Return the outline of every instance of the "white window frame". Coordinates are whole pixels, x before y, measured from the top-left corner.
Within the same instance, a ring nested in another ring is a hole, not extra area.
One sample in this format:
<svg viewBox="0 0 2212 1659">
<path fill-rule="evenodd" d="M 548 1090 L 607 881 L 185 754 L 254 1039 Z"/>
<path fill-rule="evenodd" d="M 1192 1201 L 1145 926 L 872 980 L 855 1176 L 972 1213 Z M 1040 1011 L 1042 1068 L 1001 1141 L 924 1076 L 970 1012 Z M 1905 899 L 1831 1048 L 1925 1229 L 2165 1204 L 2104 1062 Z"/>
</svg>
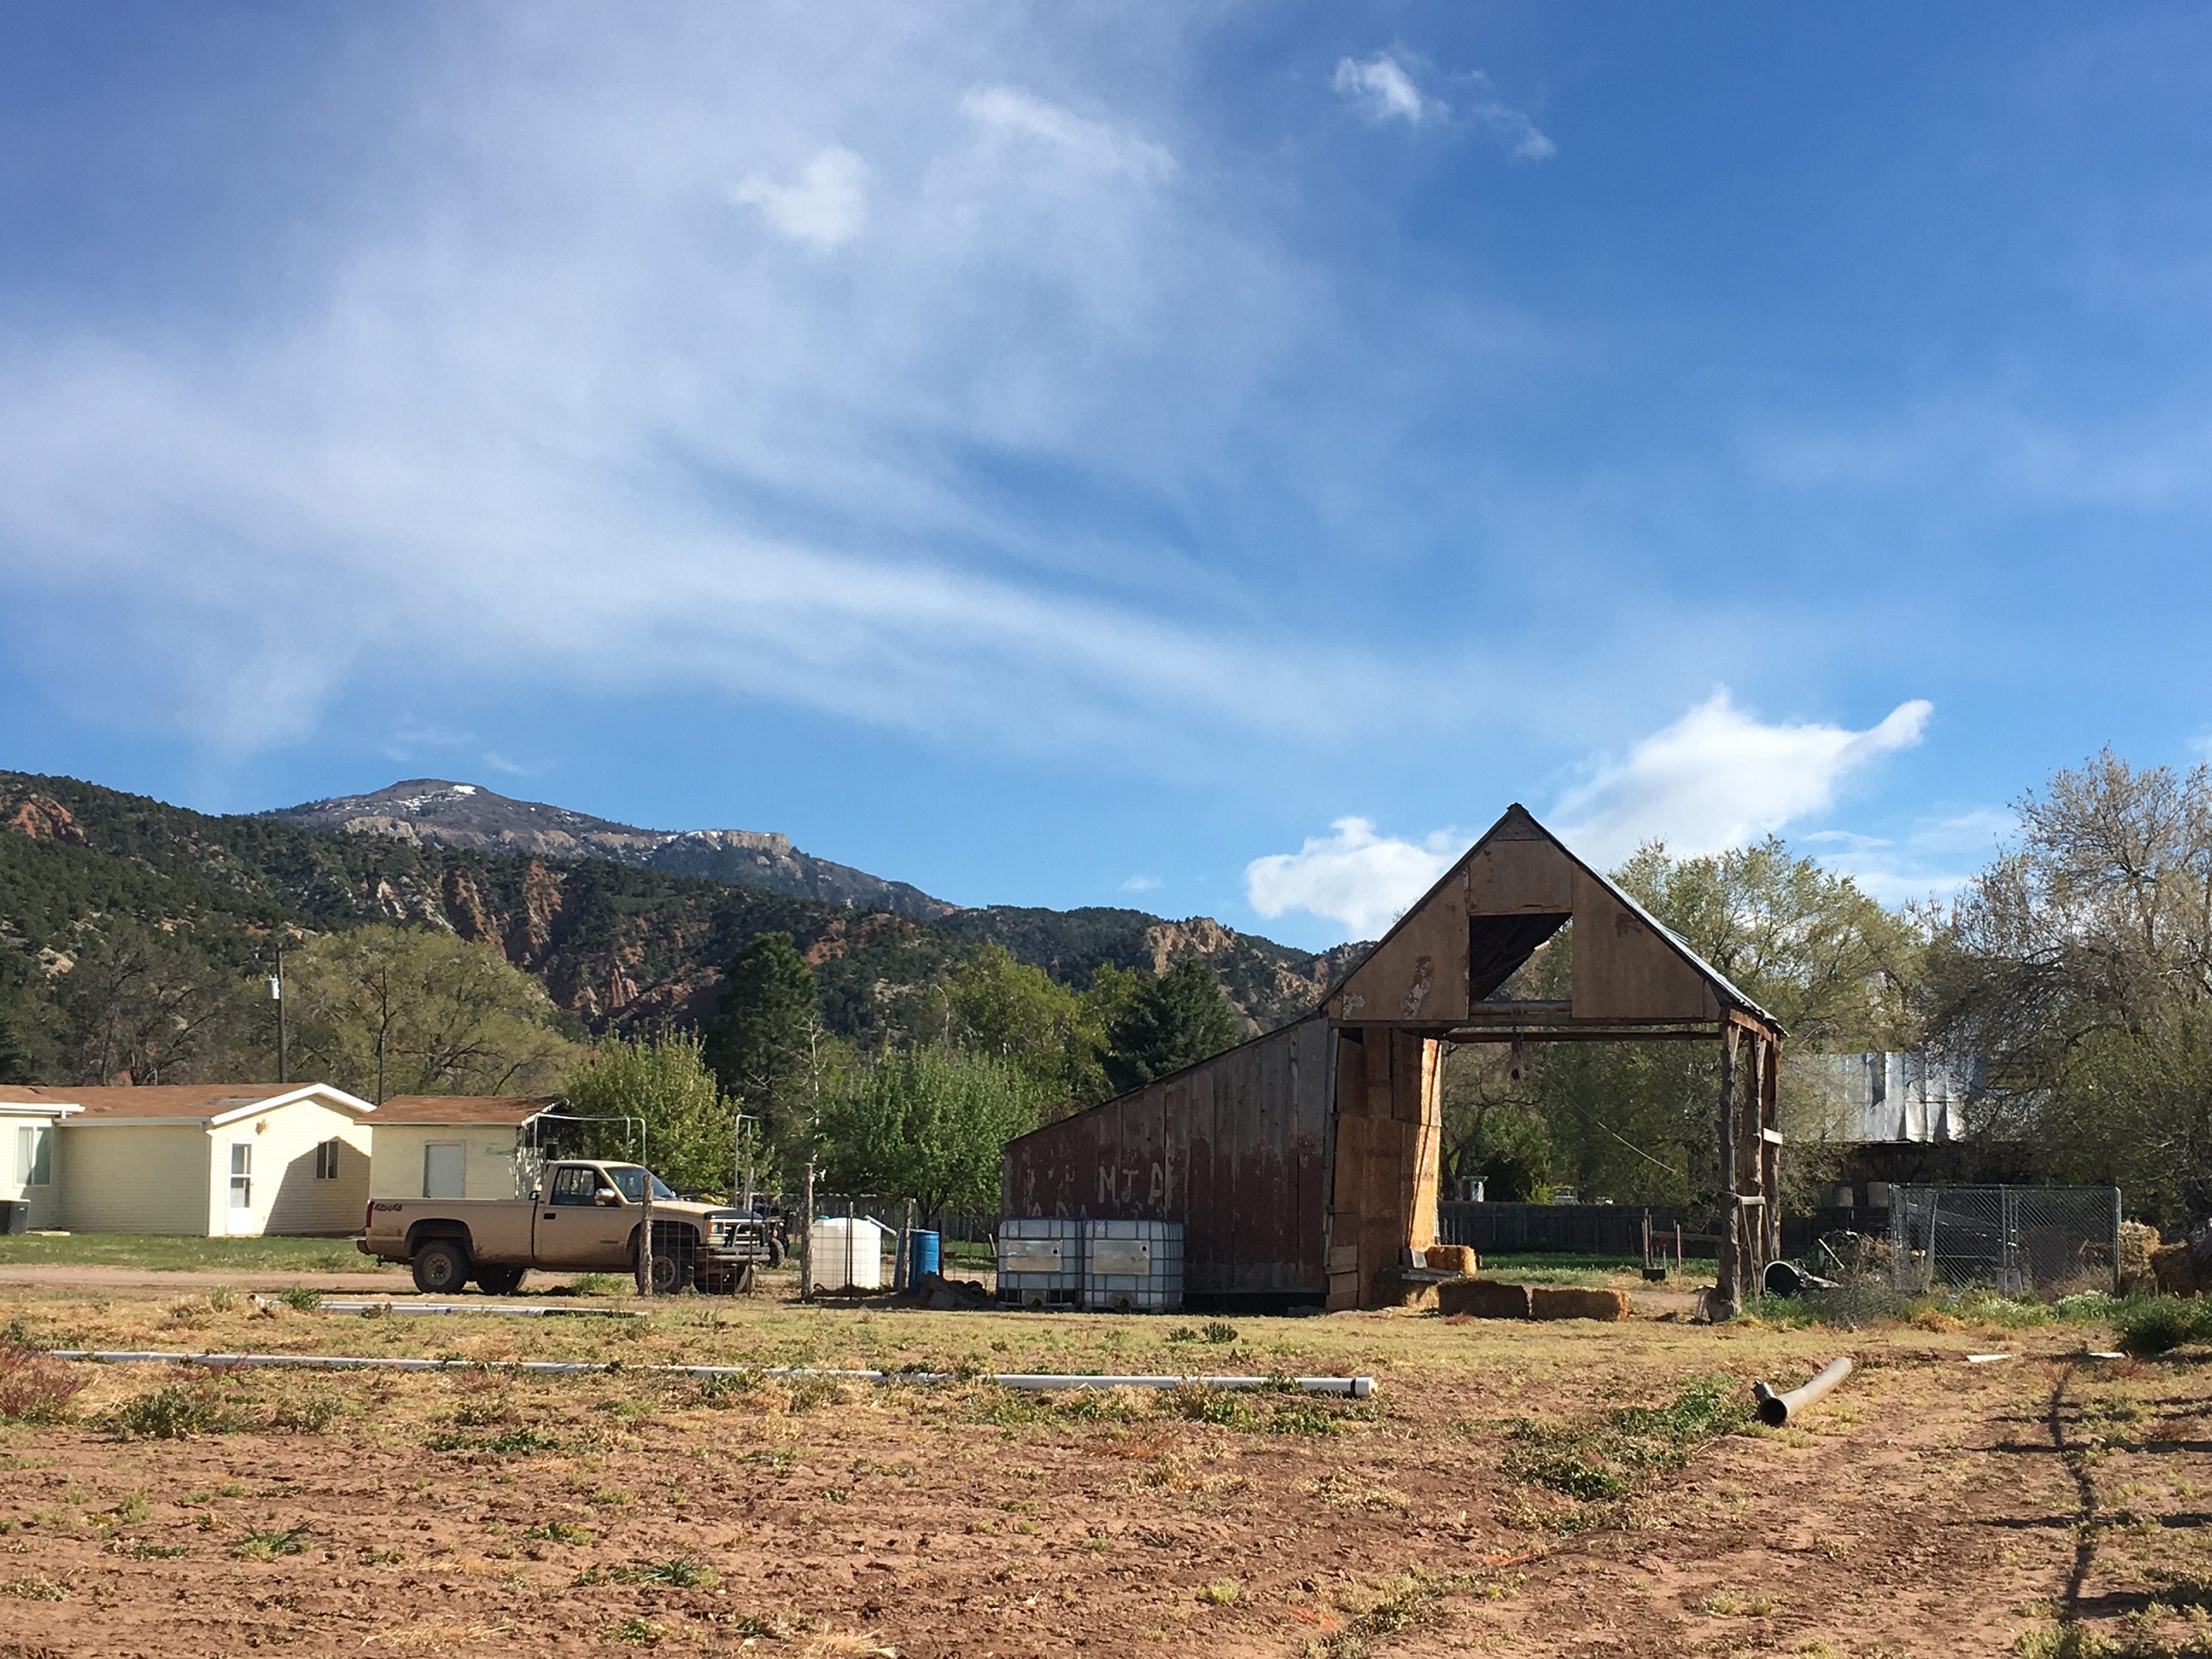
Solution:
<svg viewBox="0 0 2212 1659">
<path fill-rule="evenodd" d="M 343 1143 L 341 1139 L 335 1137 L 317 1144 L 316 1151 L 315 1179 L 319 1180 L 337 1180 L 339 1176 L 340 1148 Z"/>
<path fill-rule="evenodd" d="M 466 1142 L 425 1142 L 423 1152 L 422 1196 L 426 1198 L 435 1196 L 430 1192 L 432 1155 L 439 1152 L 453 1152 L 459 1153 L 460 1179 L 463 1190 L 461 1194 L 442 1195 L 447 1198 L 465 1196 L 467 1162 Z"/>
<path fill-rule="evenodd" d="M 53 1124 L 19 1125 L 17 1137 L 17 1177 L 25 1188 L 41 1188 L 52 1185 L 52 1163 L 54 1146 Z"/>
<path fill-rule="evenodd" d="M 234 1214 L 242 1212 L 250 1212 L 252 1207 L 252 1143 L 248 1141 L 231 1141 L 229 1146 L 228 1209 Z"/>
</svg>

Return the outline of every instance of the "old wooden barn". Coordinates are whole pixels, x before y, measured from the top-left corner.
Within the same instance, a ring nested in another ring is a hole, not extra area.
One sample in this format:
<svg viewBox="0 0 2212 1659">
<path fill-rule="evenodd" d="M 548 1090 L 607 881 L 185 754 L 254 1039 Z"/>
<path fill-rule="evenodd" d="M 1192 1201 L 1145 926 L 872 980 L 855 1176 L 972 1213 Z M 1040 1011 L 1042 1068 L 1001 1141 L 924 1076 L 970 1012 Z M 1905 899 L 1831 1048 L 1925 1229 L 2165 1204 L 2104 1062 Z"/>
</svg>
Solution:
<svg viewBox="0 0 2212 1659">
<path fill-rule="evenodd" d="M 1184 1224 L 1186 1296 L 1199 1307 L 1324 1302 L 1331 1308 L 1382 1305 L 1399 1299 L 1401 1275 L 1435 1239 L 1442 1133 L 1441 1062 L 1446 1042 L 1698 1040 L 1718 1042 L 1722 1063 L 1715 1122 L 1722 1166 L 1732 1172 L 1723 1200 L 1723 1297 L 1730 1300 L 1778 1250 L 1778 1133 L 1774 1115 L 1781 1028 L 1692 950 L 1514 805 L 1304 1018 L 1008 1143 L 1001 1199 L 1006 1215 L 1164 1219 Z M 1502 1000 L 1498 991 L 1542 944 L 1572 926 L 1571 995 L 1558 1003 Z"/>
</svg>

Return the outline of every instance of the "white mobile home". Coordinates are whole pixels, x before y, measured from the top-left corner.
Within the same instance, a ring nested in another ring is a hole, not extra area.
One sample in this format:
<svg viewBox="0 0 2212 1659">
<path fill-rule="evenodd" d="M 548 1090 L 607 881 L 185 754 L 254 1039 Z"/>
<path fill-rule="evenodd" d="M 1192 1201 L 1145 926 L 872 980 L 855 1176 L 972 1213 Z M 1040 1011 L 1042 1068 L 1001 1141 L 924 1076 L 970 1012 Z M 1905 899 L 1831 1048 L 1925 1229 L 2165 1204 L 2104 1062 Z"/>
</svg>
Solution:
<svg viewBox="0 0 2212 1659">
<path fill-rule="evenodd" d="M 163 1233 L 204 1236 L 281 1234 L 343 1237 L 360 1230 L 370 1187 L 372 1104 L 331 1085 L 0 1086 L 0 1109 L 48 1109 L 58 1125 L 49 1183 L 59 1190 L 58 1224 L 73 1231 Z"/>
</svg>

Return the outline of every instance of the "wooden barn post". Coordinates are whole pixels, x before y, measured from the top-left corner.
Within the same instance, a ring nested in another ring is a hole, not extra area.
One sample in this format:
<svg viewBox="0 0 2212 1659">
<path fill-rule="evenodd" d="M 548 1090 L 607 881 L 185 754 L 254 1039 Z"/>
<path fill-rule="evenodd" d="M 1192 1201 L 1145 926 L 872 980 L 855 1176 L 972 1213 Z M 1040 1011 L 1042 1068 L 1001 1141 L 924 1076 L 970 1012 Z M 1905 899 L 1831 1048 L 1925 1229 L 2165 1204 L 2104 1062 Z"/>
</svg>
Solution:
<svg viewBox="0 0 2212 1659">
<path fill-rule="evenodd" d="M 1723 1028 L 1717 1101 L 1720 1181 L 1716 1294 L 1722 1316 L 1732 1317 L 1740 1310 L 1741 1296 L 1739 1272 L 1741 1207 L 1737 1201 L 1737 1159 L 1735 1074 L 1738 1034 L 1732 1023 Z"/>
<path fill-rule="evenodd" d="M 1780 1188 L 1780 1160 L 1783 1141 L 1778 1125 L 1778 1071 L 1780 1041 L 1771 1037 L 1763 1043 L 1763 1063 L 1759 1084 L 1760 1118 L 1762 1133 L 1761 1182 L 1768 1260 L 1779 1259 L 1782 1254 Z"/>
</svg>

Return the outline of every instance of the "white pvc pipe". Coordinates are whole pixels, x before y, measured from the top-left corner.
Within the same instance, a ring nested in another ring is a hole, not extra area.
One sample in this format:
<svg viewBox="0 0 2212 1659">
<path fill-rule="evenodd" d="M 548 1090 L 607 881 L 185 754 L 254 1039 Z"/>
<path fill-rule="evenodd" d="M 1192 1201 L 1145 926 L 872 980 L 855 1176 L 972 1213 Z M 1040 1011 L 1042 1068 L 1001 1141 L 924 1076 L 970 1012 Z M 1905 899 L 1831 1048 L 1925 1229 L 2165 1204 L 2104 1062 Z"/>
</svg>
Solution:
<svg viewBox="0 0 2212 1659">
<path fill-rule="evenodd" d="M 463 1359 L 288 1354 L 184 1353 L 153 1351 L 55 1350 L 48 1356 L 58 1360 L 106 1364 L 198 1364 L 215 1369 L 289 1367 L 333 1370 L 364 1369 L 416 1371 L 501 1370 L 532 1374 L 571 1375 L 623 1370 L 699 1376 L 759 1376 L 773 1378 L 829 1378 L 864 1382 L 938 1384 L 959 1381 L 958 1374 L 782 1367 L 761 1368 L 698 1364 L 625 1365 L 617 1362 L 482 1361 Z M 1201 1387 L 1224 1389 L 1264 1389 L 1286 1384 L 1303 1392 L 1368 1398 L 1375 1390 L 1370 1376 L 1310 1376 L 1280 1379 L 1253 1376 L 1008 1374 L 988 1375 L 985 1379 L 1004 1387 L 1035 1390 L 1080 1389 Z"/>
</svg>

